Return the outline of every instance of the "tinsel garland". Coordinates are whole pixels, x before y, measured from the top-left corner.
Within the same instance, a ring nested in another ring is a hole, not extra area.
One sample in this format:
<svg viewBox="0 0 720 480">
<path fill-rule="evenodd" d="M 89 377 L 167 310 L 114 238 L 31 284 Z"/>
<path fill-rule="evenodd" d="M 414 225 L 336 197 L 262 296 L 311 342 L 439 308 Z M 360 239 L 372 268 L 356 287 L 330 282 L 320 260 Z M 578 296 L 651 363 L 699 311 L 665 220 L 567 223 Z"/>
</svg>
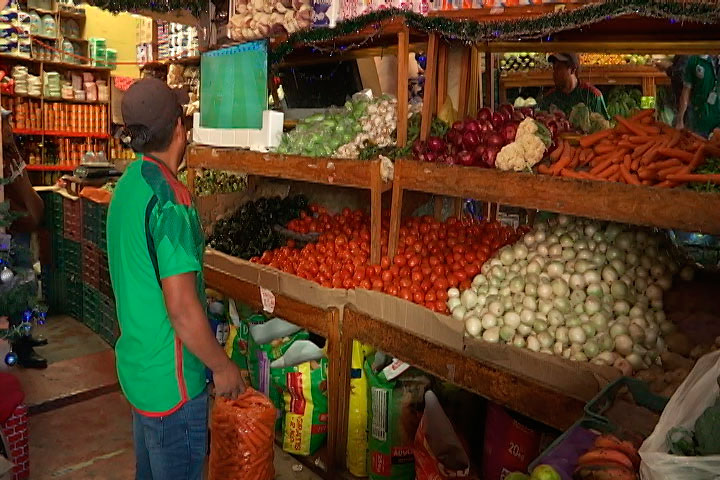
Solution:
<svg viewBox="0 0 720 480">
<path fill-rule="evenodd" d="M 562 10 L 534 18 L 525 18 L 484 22 L 451 19 L 443 17 L 427 17 L 411 12 L 395 9 L 377 11 L 338 23 L 335 29 L 310 29 L 297 32 L 291 35 L 284 41 L 276 45 L 269 54 L 270 63 L 277 63 L 293 51 L 296 45 L 309 45 L 331 41 L 342 36 L 356 33 L 367 27 L 395 17 L 404 17 L 405 22 L 410 28 L 430 33 L 435 32 L 448 39 L 471 43 L 504 40 L 522 40 L 542 37 L 558 32 L 585 26 L 610 18 L 630 14 L 635 14 L 646 17 L 706 23 L 713 23 L 720 20 L 720 7 L 707 3 L 646 0 L 609 0 L 601 3 L 592 3 L 573 10 Z"/>
<path fill-rule="evenodd" d="M 129 0 L 91 0 L 86 3 L 116 13 L 126 11 L 131 12 L 141 10 L 149 10 L 162 13 L 184 10 L 190 11 L 195 17 L 199 17 L 203 12 L 207 12 L 209 0 L 163 0 L 151 1 Z"/>
</svg>

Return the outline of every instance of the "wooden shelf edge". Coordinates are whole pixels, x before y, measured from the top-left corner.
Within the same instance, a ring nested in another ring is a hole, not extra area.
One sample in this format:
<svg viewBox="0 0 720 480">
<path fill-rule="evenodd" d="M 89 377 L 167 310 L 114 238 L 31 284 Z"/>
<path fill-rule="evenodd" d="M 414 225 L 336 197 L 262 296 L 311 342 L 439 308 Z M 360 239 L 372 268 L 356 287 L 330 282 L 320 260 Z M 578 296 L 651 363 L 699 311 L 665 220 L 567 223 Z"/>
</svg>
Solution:
<svg viewBox="0 0 720 480">
<path fill-rule="evenodd" d="M 204 271 L 205 280 L 208 287 L 216 290 L 236 300 L 242 301 L 258 311 L 263 311 L 263 306 L 260 294 L 260 286 L 247 282 L 217 268 L 205 264 Z M 305 304 L 279 294 L 275 294 L 276 302 L 275 309 L 273 313 L 292 323 L 296 324 L 326 338 L 330 335 L 328 324 L 322 320 L 330 313 L 313 306 Z"/>
<path fill-rule="evenodd" d="M 312 157 L 255 152 L 241 149 L 212 147 L 195 145 L 190 147 L 187 162 L 188 168 L 202 168 L 239 171 L 252 175 L 346 187 L 370 189 L 372 172 L 376 170 L 372 165 L 380 160 L 364 160 Z M 392 187 L 392 182 L 382 182 L 381 191 L 389 191 Z"/>
<path fill-rule="evenodd" d="M 471 391 L 549 426 L 562 430 L 566 429 L 582 416 L 585 402 L 558 392 L 540 383 L 524 377 L 518 373 L 506 371 L 484 363 L 462 353 L 419 337 L 388 323 L 373 319 L 350 308 L 346 308 L 343 315 L 343 336 L 369 344 L 439 378 Z"/>
<path fill-rule="evenodd" d="M 681 188 L 669 189 L 641 186 L 633 186 L 611 182 L 602 182 L 570 179 L 525 173 L 417 162 L 413 160 L 399 160 L 395 162 L 396 177 L 401 179 L 401 189 L 451 196 L 473 198 L 508 205 L 624 223 L 715 234 L 720 234 L 720 194 L 705 194 Z"/>
</svg>

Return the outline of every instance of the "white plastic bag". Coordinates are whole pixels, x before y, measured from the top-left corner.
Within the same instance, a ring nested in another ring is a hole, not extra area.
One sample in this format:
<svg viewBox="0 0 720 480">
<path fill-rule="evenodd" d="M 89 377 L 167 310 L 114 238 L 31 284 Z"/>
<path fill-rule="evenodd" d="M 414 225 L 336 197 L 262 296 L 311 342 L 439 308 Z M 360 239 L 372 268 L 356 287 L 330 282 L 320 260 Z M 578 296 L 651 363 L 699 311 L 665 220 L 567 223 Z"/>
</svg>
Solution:
<svg viewBox="0 0 720 480">
<path fill-rule="evenodd" d="M 695 421 L 707 408 L 715 403 L 720 393 L 718 378 L 720 374 L 720 351 L 716 351 L 701 358 L 670 400 L 662 414 L 653 432 L 644 442 L 639 451 L 642 459 L 641 472 L 643 480 L 720 480 L 720 455 L 687 457 L 670 454 L 666 438 L 669 431 L 676 427 L 683 427 L 693 431 Z"/>
</svg>

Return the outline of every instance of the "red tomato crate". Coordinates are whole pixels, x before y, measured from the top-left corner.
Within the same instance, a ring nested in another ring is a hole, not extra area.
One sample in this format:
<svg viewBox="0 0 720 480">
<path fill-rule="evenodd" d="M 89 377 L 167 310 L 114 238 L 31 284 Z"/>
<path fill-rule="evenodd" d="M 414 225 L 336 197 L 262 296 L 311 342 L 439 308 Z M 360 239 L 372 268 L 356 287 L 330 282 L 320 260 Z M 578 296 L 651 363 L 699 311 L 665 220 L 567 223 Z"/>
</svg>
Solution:
<svg viewBox="0 0 720 480">
<path fill-rule="evenodd" d="M 100 255 L 97 247 L 92 244 L 92 243 L 85 241 L 82 247 L 83 256 L 82 261 L 82 269 L 83 283 L 93 287 L 98 291 L 100 287 L 100 264 L 99 259 Z"/>
</svg>

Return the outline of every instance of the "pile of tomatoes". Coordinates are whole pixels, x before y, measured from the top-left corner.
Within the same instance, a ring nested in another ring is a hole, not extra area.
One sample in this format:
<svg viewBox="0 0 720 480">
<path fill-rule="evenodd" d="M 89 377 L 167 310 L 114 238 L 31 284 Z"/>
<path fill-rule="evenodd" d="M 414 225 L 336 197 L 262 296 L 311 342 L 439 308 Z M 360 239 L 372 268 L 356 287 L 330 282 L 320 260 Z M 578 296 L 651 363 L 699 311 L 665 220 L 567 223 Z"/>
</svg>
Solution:
<svg viewBox="0 0 720 480">
<path fill-rule="evenodd" d="M 442 223 L 429 216 L 407 218 L 401 227 L 397 254 L 391 260 L 387 255 L 387 215 L 383 218 L 382 255 L 380 265 L 370 265 L 370 219 L 364 212 L 345 209 L 341 214 L 331 215 L 322 207 L 312 205 L 310 214 L 290 222 L 286 228 L 301 233 L 320 232 L 318 241 L 298 248 L 292 240 L 285 246 L 251 259 L 252 262 L 264 264 L 318 283 L 325 287 L 352 289 L 357 288 L 379 291 L 417 303 L 437 312 L 446 313 L 447 290 L 451 287 L 467 289 L 485 261 L 501 247 L 516 241 L 525 233 L 523 229 L 516 230 L 496 222 L 479 222 L 474 220 L 451 218 Z"/>
</svg>

